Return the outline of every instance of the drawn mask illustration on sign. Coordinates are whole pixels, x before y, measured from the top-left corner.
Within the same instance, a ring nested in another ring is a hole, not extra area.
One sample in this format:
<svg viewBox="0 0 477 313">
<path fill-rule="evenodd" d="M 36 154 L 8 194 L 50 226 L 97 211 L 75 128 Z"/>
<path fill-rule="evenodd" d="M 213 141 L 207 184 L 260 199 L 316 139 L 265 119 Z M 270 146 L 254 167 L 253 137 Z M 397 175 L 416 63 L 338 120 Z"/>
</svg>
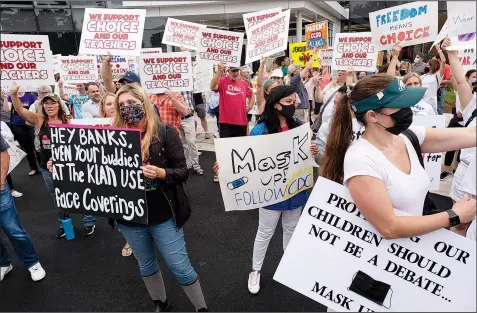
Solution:
<svg viewBox="0 0 477 313">
<path fill-rule="evenodd" d="M 355 275 L 350 286 L 347 290 L 354 292 L 359 295 L 375 303 L 388 309 L 390 309 L 391 305 L 391 298 L 390 301 L 389 307 L 385 307 L 383 303 L 387 296 L 390 289 L 392 291 L 391 286 L 383 282 L 375 280 L 373 278 L 361 271 L 358 271 Z M 390 297 L 392 298 L 392 292 Z"/>
<path fill-rule="evenodd" d="M 233 190 L 238 188 L 244 185 L 248 182 L 248 177 L 244 177 L 240 178 L 228 183 L 227 186 L 230 190 Z"/>
</svg>

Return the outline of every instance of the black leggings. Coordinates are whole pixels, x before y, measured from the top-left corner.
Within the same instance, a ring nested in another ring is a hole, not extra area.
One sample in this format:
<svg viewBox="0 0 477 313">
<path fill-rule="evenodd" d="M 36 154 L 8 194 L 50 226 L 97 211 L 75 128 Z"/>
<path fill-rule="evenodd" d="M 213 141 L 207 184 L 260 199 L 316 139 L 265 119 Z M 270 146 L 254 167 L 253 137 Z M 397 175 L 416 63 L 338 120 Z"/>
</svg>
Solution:
<svg viewBox="0 0 477 313">
<path fill-rule="evenodd" d="M 24 125 L 12 125 L 11 128 L 15 138 L 19 143 L 21 147 L 27 155 L 27 159 L 31 170 L 38 170 L 34 149 L 34 128 Z"/>
<path fill-rule="evenodd" d="M 454 159 L 454 156 L 456 151 L 448 151 L 445 155 L 444 161 L 444 165 L 447 166 L 451 166 Z M 463 127 L 463 126 L 459 124 L 459 120 L 455 115 L 450 121 L 448 125 L 448 128 L 456 128 Z"/>
</svg>

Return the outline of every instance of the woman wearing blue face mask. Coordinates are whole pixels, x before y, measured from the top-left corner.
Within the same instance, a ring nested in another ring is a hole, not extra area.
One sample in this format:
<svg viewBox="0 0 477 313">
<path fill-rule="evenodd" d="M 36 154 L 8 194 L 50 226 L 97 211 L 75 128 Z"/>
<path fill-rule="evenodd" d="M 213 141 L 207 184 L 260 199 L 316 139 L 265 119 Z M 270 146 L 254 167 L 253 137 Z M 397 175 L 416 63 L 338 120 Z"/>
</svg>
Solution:
<svg viewBox="0 0 477 313">
<path fill-rule="evenodd" d="M 175 199 L 186 197 L 181 184 L 189 177 L 181 139 L 176 129 L 168 125 L 162 126 L 145 90 L 137 84 L 129 84 L 124 86 L 117 92 L 115 100 L 115 114 L 112 123 L 112 127 L 141 129 L 142 133 L 141 152 L 142 150 L 144 182 L 149 210 L 148 225 L 142 225 L 118 220 L 119 228 L 134 252 L 134 256 L 137 260 L 142 278 L 156 307 L 156 311 L 166 311 L 169 306 L 162 276 L 158 264 L 156 254 L 156 245 L 169 268 L 180 284 L 197 311 L 207 311 L 205 302 L 197 274 L 189 259 L 184 238 L 183 226 L 190 216 L 190 209 Z"/>
</svg>

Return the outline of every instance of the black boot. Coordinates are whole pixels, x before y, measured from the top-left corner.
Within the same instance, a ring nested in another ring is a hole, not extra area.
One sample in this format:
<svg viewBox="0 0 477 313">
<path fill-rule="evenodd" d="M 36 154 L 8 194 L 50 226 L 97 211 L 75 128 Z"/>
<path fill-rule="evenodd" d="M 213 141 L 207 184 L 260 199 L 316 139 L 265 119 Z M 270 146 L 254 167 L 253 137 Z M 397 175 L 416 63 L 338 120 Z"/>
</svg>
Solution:
<svg viewBox="0 0 477 313">
<path fill-rule="evenodd" d="M 170 305 L 167 299 L 166 298 L 165 302 L 158 300 L 153 301 L 155 305 L 155 312 L 169 312 L 170 310 Z"/>
</svg>

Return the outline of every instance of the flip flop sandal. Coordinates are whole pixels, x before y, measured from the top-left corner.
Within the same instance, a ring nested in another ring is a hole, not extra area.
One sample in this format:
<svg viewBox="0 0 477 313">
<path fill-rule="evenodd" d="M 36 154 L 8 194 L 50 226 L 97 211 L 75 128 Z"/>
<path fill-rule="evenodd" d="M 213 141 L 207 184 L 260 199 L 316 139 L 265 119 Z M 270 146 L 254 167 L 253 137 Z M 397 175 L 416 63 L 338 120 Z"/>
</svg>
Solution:
<svg viewBox="0 0 477 313">
<path fill-rule="evenodd" d="M 129 245 L 129 247 L 125 248 L 127 247 L 123 247 L 122 252 L 122 256 L 124 257 L 128 257 L 132 255 L 132 249 Z"/>
<path fill-rule="evenodd" d="M 36 175 L 38 171 L 37 170 L 34 170 L 30 171 L 28 175 L 31 176 L 32 176 Z"/>
</svg>

